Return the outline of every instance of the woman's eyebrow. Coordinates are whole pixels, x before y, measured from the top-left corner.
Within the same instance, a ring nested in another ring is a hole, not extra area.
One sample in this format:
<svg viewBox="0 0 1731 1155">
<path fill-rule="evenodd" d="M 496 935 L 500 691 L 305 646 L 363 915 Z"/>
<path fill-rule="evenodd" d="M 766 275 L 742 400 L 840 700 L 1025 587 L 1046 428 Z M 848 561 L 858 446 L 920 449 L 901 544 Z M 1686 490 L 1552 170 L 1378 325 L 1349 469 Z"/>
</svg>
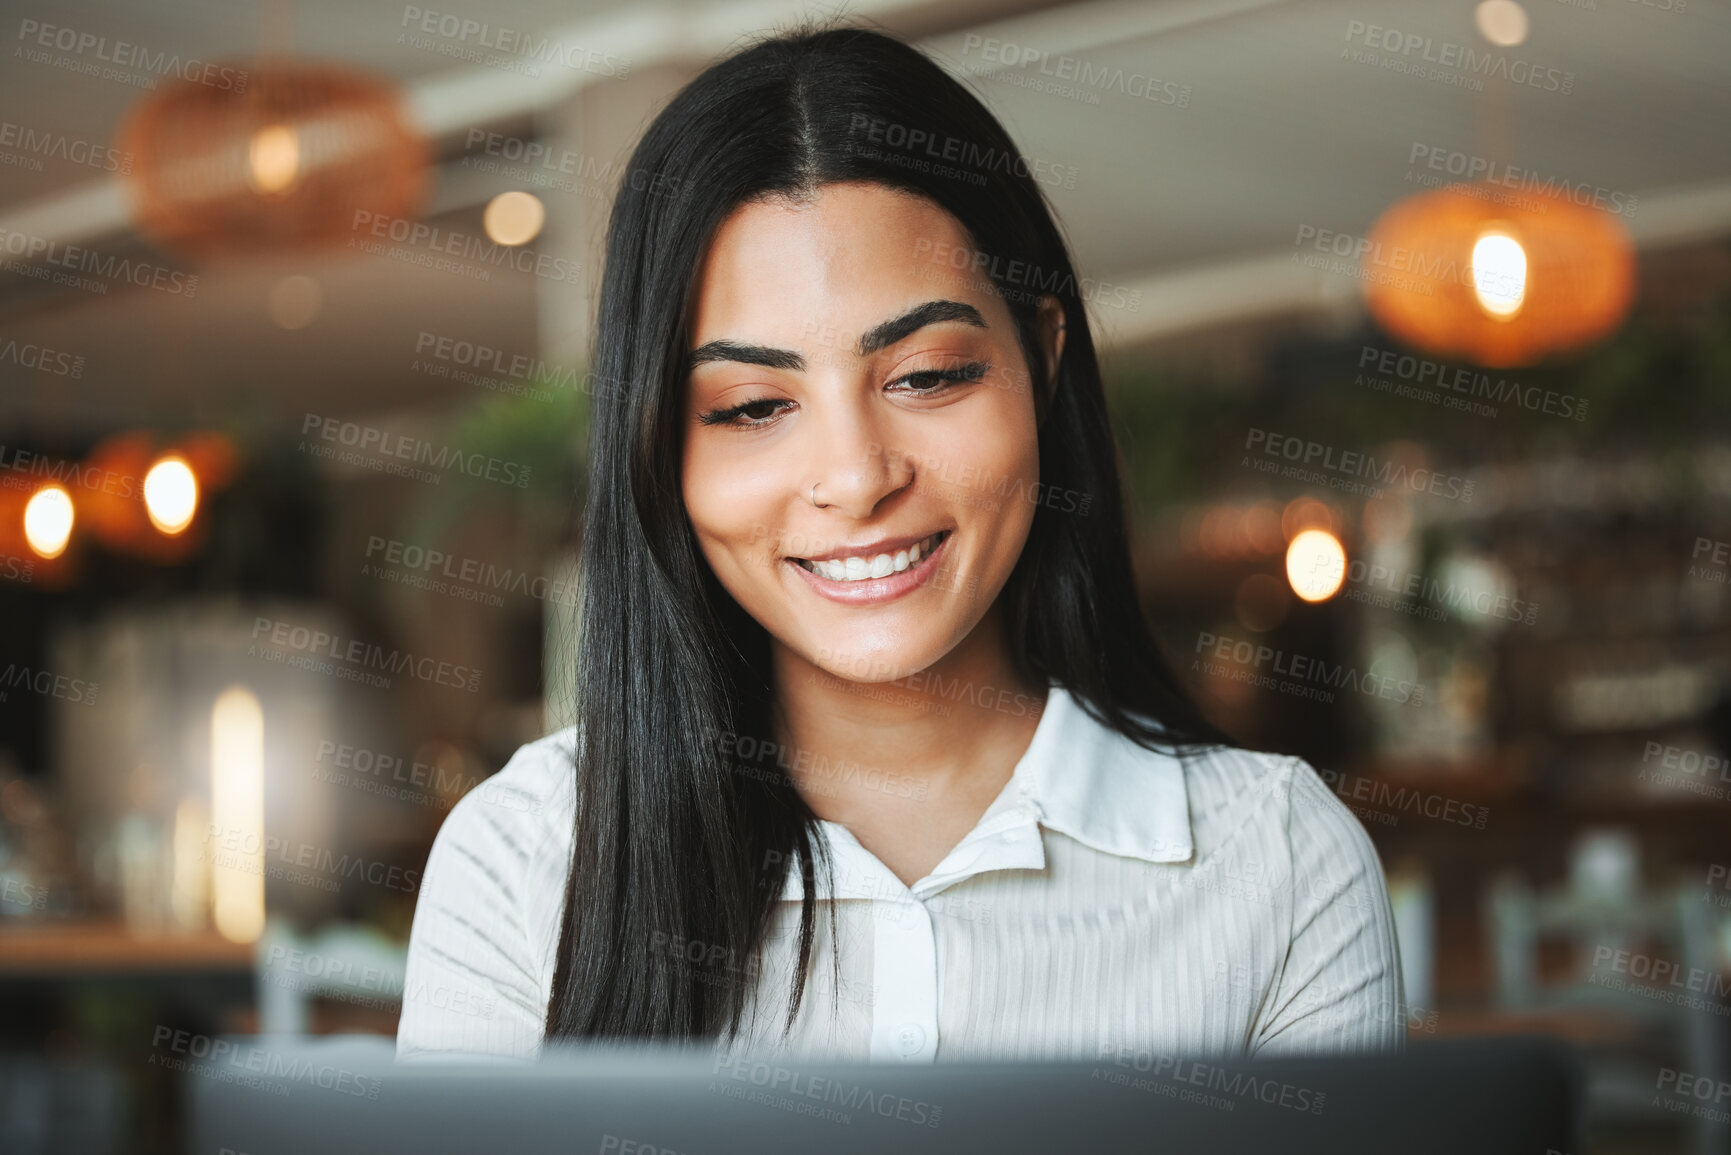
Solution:
<svg viewBox="0 0 1731 1155">
<path fill-rule="evenodd" d="M 857 352 L 862 358 L 894 344 L 926 326 L 949 321 L 959 321 L 982 329 L 989 327 L 977 309 L 965 303 L 949 300 L 932 300 L 914 307 L 900 315 L 877 325 L 862 335 L 858 343 Z"/>
<path fill-rule="evenodd" d="M 693 351 L 688 360 L 688 369 L 704 363 L 724 361 L 758 365 L 775 369 L 800 371 L 805 368 L 805 359 L 796 351 L 740 343 L 723 339 L 708 342 Z"/>
<path fill-rule="evenodd" d="M 918 305 L 893 318 L 880 323 L 863 334 L 858 341 L 856 351 L 863 357 L 893 345 L 928 325 L 956 321 L 980 328 L 990 328 L 979 311 L 966 303 L 949 300 L 933 300 Z M 693 351 L 688 360 L 688 369 L 709 362 L 725 361 L 757 365 L 780 370 L 801 371 L 807 366 L 804 357 L 792 350 L 746 344 L 722 339 L 708 342 Z"/>
</svg>

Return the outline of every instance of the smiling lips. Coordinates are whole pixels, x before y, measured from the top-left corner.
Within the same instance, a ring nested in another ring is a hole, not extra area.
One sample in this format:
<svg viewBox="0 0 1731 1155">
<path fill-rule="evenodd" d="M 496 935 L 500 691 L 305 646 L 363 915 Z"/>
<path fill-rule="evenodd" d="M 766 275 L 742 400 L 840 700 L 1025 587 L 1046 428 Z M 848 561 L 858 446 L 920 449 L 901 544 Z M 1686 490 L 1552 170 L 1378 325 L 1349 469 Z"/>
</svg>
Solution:
<svg viewBox="0 0 1731 1155">
<path fill-rule="evenodd" d="M 874 555 L 835 555 L 819 559 L 788 558 L 817 592 L 833 600 L 851 603 L 878 602 L 896 598 L 920 586 L 952 531 L 942 530 L 901 548 L 879 552 Z"/>
<path fill-rule="evenodd" d="M 850 582 L 886 577 L 893 573 L 902 572 L 918 564 L 922 557 L 930 554 L 949 531 L 939 531 L 904 549 L 867 556 L 854 555 L 815 560 L 800 558 L 792 559 L 804 568 L 831 581 Z"/>
</svg>

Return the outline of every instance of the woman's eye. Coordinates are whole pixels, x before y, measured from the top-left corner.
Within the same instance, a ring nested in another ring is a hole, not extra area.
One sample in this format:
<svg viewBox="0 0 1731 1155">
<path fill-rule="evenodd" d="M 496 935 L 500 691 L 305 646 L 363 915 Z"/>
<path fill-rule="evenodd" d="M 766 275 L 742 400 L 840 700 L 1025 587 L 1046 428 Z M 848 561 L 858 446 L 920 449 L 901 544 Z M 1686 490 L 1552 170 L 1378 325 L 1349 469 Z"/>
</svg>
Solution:
<svg viewBox="0 0 1731 1155">
<path fill-rule="evenodd" d="M 777 403 L 770 401 L 755 401 L 743 405 L 739 410 L 739 415 L 754 421 L 766 420 L 777 412 Z"/>
<path fill-rule="evenodd" d="M 889 387 L 904 387 L 903 391 L 915 396 L 935 395 L 951 384 L 979 382 L 991 370 L 987 362 L 971 362 L 952 368 L 922 370 L 907 374 L 891 382 Z M 759 398 L 701 414 L 698 421 L 705 426 L 724 426 L 743 429 L 766 425 L 772 422 L 790 402 L 783 398 Z"/>
<path fill-rule="evenodd" d="M 936 392 L 945 385 L 962 382 L 977 382 L 984 377 L 989 368 L 985 362 L 971 362 L 953 369 L 939 369 L 923 370 L 903 376 L 891 384 L 908 385 L 916 395 Z"/>
<path fill-rule="evenodd" d="M 743 427 L 765 424 L 779 412 L 779 407 L 787 403 L 783 399 L 765 398 L 747 401 L 731 407 L 715 410 L 702 414 L 699 419 L 703 425 L 728 425 Z"/>
</svg>

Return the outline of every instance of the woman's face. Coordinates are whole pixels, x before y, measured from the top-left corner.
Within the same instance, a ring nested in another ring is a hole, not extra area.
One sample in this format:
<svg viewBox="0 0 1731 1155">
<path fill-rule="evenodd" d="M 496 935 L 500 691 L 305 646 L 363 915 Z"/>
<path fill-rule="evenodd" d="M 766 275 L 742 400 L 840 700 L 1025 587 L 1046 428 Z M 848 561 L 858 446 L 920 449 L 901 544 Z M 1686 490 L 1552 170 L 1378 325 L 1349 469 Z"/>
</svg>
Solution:
<svg viewBox="0 0 1731 1155">
<path fill-rule="evenodd" d="M 1030 376 L 1009 311 L 984 276 L 973 272 L 975 254 L 961 225 L 932 202 L 874 184 L 826 184 L 810 202 L 772 201 L 743 205 L 720 227 L 700 271 L 685 413 L 682 495 L 700 547 L 721 584 L 782 648 L 839 677 L 867 683 L 906 677 L 938 662 L 974 629 L 1003 586 L 1023 549 L 1038 498 L 1038 431 Z M 1062 349 L 1061 313 L 1054 298 L 1046 300 L 1040 330 L 1052 367 Z"/>
</svg>

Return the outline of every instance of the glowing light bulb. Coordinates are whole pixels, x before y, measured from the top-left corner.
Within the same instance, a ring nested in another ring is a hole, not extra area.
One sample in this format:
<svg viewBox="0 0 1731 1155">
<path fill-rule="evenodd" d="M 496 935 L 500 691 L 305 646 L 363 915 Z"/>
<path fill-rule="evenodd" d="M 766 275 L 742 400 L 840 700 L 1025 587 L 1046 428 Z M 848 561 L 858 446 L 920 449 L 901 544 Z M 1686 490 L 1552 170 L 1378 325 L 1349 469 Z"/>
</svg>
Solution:
<svg viewBox="0 0 1731 1155">
<path fill-rule="evenodd" d="M 264 740 L 262 710 L 257 697 L 243 686 L 233 686 L 223 692 L 214 703 L 211 719 L 211 850 L 220 852 L 213 862 L 212 879 L 213 920 L 219 933 L 234 942 L 256 942 L 265 925 L 264 864 Z"/>
<path fill-rule="evenodd" d="M 1483 0 L 1475 7 L 1474 18 L 1476 27 L 1488 42 L 1501 47 L 1512 47 L 1524 43 L 1529 29 L 1529 18 L 1524 8 L 1514 0 Z"/>
<path fill-rule="evenodd" d="M 157 461 L 146 474 L 143 486 L 143 495 L 146 511 L 152 524 L 165 535 L 174 536 L 184 531 L 192 521 L 198 507 L 199 489 L 196 477 L 187 462 L 177 456 L 170 456 Z"/>
<path fill-rule="evenodd" d="M 249 144 L 249 160 L 251 181 L 257 191 L 267 194 L 281 193 L 295 181 L 300 169 L 300 147 L 298 135 L 291 126 L 278 124 L 265 127 L 253 134 Z"/>
<path fill-rule="evenodd" d="M 538 235 L 545 223 L 545 207 L 537 197 L 523 191 L 510 191 L 498 195 L 489 202 L 483 217 L 484 228 L 491 239 L 501 245 L 514 246 L 527 243 Z"/>
<path fill-rule="evenodd" d="M 1524 249 L 1514 238 L 1503 233 L 1489 232 L 1479 237 L 1473 248 L 1471 264 L 1476 299 L 1483 310 L 1494 317 L 1505 318 L 1512 317 L 1521 309 L 1526 293 L 1527 257 Z"/>
<path fill-rule="evenodd" d="M 52 559 L 60 556 L 68 546 L 75 518 L 71 497 L 63 487 L 52 485 L 39 490 L 29 499 L 24 512 L 24 532 L 29 547 L 42 559 Z"/>
<path fill-rule="evenodd" d="M 1306 602 L 1320 602 L 1332 597 L 1340 588 L 1346 576 L 1346 554 L 1340 542 L 1330 531 L 1310 528 L 1296 535 L 1289 544 L 1285 562 L 1287 578 L 1295 594 Z"/>
</svg>

